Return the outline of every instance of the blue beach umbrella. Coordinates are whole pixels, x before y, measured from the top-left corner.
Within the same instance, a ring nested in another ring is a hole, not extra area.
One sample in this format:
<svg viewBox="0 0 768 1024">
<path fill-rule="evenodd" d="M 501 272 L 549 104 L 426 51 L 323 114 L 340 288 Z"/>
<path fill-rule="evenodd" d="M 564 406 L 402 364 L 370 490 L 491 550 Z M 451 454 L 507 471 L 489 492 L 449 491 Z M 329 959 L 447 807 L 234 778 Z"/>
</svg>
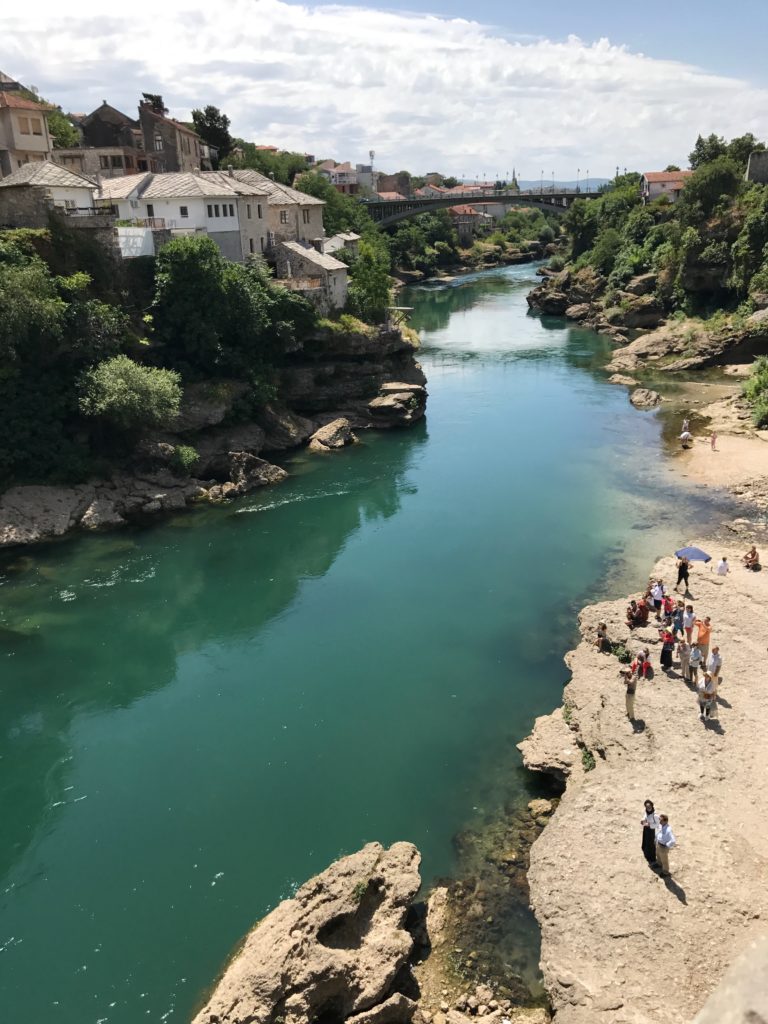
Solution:
<svg viewBox="0 0 768 1024">
<path fill-rule="evenodd" d="M 709 555 L 697 547 L 684 547 L 675 552 L 676 557 L 680 558 L 684 557 L 691 561 L 699 561 L 708 562 L 712 560 L 710 555 Z"/>
</svg>

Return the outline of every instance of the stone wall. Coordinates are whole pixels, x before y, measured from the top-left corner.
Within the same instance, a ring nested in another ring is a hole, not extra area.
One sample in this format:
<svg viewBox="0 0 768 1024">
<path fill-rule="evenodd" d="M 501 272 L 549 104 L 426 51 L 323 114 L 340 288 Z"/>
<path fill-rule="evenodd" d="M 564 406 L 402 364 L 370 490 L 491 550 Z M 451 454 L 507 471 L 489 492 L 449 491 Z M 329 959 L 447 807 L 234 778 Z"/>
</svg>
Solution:
<svg viewBox="0 0 768 1024">
<path fill-rule="evenodd" d="M 768 184 L 768 152 L 756 151 L 751 154 L 749 158 L 746 174 L 746 181 Z"/>
<path fill-rule="evenodd" d="M 53 205 L 52 201 L 46 197 L 45 189 L 35 188 L 27 186 L 12 186 L 0 188 L 0 227 L 23 228 L 46 228 Z"/>
</svg>

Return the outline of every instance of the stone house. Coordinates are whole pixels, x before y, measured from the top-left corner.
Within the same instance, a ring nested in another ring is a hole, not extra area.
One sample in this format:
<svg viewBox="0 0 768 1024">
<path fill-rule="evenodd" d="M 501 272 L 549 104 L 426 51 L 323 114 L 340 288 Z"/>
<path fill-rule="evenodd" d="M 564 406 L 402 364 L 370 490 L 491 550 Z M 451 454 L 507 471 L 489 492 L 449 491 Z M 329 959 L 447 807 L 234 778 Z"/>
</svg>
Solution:
<svg viewBox="0 0 768 1024">
<path fill-rule="evenodd" d="M 672 203 L 678 200 L 688 178 L 693 174 L 691 170 L 671 172 L 646 172 L 642 175 L 640 185 L 642 201 L 647 203 L 664 196 Z"/>
<path fill-rule="evenodd" d="M 280 241 L 300 241 L 311 242 L 324 236 L 323 215 L 324 201 L 277 182 L 254 170 L 241 169 L 232 171 L 236 180 L 250 184 L 257 188 L 265 191 L 267 195 L 268 249 Z"/>
<path fill-rule="evenodd" d="M 26 98 L 17 90 L 0 91 L 0 178 L 8 176 L 28 163 L 45 161 L 49 159 L 53 148 L 46 117 L 49 107 Z"/>
<path fill-rule="evenodd" d="M 492 223 L 492 218 L 487 214 L 483 213 L 471 205 L 463 204 L 449 208 L 449 214 L 457 231 L 460 243 L 464 245 L 470 244 L 474 236 L 480 227 Z"/>
<path fill-rule="evenodd" d="M 334 160 L 327 160 L 317 165 L 316 172 L 327 179 L 339 192 L 346 194 L 356 194 L 359 188 L 358 173 L 349 161 L 337 164 Z"/>
<path fill-rule="evenodd" d="M 142 134 L 144 152 L 150 155 L 156 162 L 158 172 L 190 172 L 201 169 L 203 156 L 201 148 L 202 142 L 199 135 L 188 126 L 169 117 L 158 109 L 150 101 L 144 100 L 139 103 L 139 125 Z"/>
<path fill-rule="evenodd" d="M 96 187 L 95 183 L 50 161 L 27 162 L 11 174 L 0 180 L 0 226 L 42 228 L 47 227 L 50 211 L 58 209 L 66 215 L 76 218 L 92 216 L 100 212 L 95 200 Z"/>
<path fill-rule="evenodd" d="M 132 241 L 121 246 L 126 256 L 135 254 L 138 247 L 135 231 L 128 232 L 121 229 L 142 227 L 150 231 L 167 230 L 172 236 L 205 233 L 217 244 L 224 257 L 240 263 L 250 255 L 266 253 L 268 247 L 267 206 L 268 197 L 265 190 L 247 182 L 238 180 L 233 172 L 204 172 L 195 173 L 175 172 L 160 174 L 147 173 L 101 182 L 99 197 L 110 202 L 119 219 L 127 223 L 117 226 L 120 236 Z"/>
<path fill-rule="evenodd" d="M 342 232 L 333 236 L 323 239 L 322 250 L 325 253 L 331 255 L 337 252 L 344 250 L 353 256 L 357 256 L 359 251 L 359 244 L 361 240 L 361 236 L 354 232 Z"/>
<path fill-rule="evenodd" d="M 286 241 L 277 243 L 272 254 L 278 277 L 283 284 L 301 293 L 312 302 L 323 315 L 343 309 L 347 301 L 348 285 L 348 269 L 346 264 L 309 243 L 297 241 Z"/>
</svg>

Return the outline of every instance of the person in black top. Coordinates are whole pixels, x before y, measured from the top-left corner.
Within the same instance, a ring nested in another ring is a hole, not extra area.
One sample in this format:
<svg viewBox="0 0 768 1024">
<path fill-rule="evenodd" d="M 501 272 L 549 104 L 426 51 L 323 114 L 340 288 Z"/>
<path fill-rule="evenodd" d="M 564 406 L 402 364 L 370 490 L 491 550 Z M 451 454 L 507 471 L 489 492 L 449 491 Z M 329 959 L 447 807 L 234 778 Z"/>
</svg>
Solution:
<svg viewBox="0 0 768 1024">
<path fill-rule="evenodd" d="M 677 590 L 681 582 L 684 582 L 685 586 L 685 592 L 688 593 L 690 561 L 684 556 L 678 560 L 678 576 L 675 590 Z"/>
</svg>

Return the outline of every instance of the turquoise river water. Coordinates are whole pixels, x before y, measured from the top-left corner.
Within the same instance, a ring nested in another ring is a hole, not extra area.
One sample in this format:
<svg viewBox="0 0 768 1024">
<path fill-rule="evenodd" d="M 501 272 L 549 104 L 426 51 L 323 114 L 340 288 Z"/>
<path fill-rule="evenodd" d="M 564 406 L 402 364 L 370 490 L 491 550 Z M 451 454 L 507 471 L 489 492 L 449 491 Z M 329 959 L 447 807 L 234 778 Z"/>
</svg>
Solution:
<svg viewBox="0 0 768 1024">
<path fill-rule="evenodd" d="M 680 497 L 663 471 L 663 421 L 654 413 L 637 413 L 600 370 L 606 343 L 592 333 L 528 315 L 524 294 L 535 282 L 531 266 L 492 271 L 437 288 L 413 289 L 401 296 L 424 340 L 421 358 L 430 383 L 428 420 L 412 430 L 369 437 L 351 450 L 325 458 L 300 454 L 288 462 L 291 480 L 222 508 L 190 513 L 143 531 L 79 538 L 8 557 L 0 567 L 0 1003 L 2 1019 L 57 1024 L 185 1022 L 233 947 L 257 918 L 339 855 L 370 841 L 412 840 L 421 848 L 425 881 L 455 870 L 453 836 L 506 801 L 529 798 L 531 783 L 512 755 L 535 717 L 557 705 L 566 676 L 561 657 L 573 638 L 577 607 L 628 585 L 708 511 L 692 495 Z M 530 921 L 514 935 L 535 972 L 538 938 Z"/>
</svg>

